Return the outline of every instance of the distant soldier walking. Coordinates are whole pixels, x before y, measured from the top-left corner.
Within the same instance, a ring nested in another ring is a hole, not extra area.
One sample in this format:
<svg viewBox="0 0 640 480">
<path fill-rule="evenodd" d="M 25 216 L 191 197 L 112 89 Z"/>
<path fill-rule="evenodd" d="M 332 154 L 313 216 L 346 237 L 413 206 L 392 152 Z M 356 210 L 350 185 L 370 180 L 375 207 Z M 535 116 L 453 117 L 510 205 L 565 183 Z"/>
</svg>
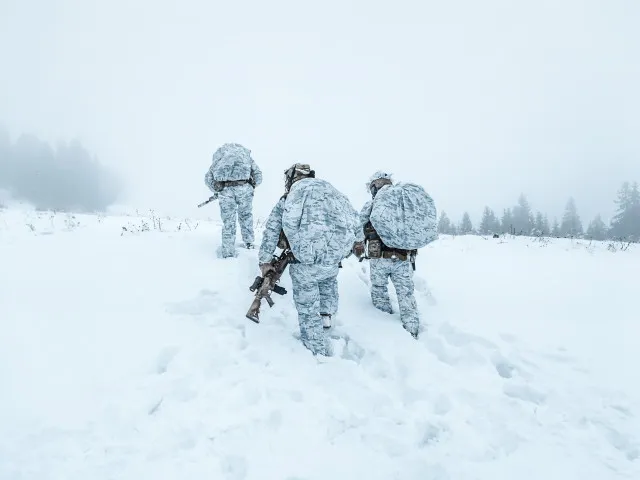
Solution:
<svg viewBox="0 0 640 480">
<path fill-rule="evenodd" d="M 262 183 L 262 172 L 251 156 L 251 151 L 240 144 L 234 143 L 225 143 L 214 153 L 211 166 L 205 176 L 205 183 L 219 200 L 221 218 L 223 223 L 222 240 L 219 256 L 223 258 L 235 256 L 236 220 L 240 225 L 242 238 L 247 248 L 253 248 L 254 240 L 252 205 L 255 187 Z"/>
<path fill-rule="evenodd" d="M 358 241 L 354 244 L 353 253 L 360 258 L 365 255 L 370 261 L 371 299 L 374 306 L 387 313 L 393 313 L 388 290 L 389 278 L 396 290 L 400 311 L 400 316 L 403 326 L 414 338 L 418 338 L 420 327 L 420 318 L 414 293 L 413 272 L 418 249 L 437 239 L 436 212 L 432 199 L 420 186 L 409 183 L 394 184 L 389 173 L 378 171 L 371 176 L 366 186 L 373 198 L 365 204 L 360 214 L 360 224 L 363 230 L 365 241 Z"/>
<path fill-rule="evenodd" d="M 289 268 L 292 283 L 293 297 L 297 311 L 302 344 L 315 355 L 331 356 L 332 352 L 330 341 L 324 330 L 331 328 L 332 317 L 337 312 L 339 299 L 337 278 L 340 262 L 350 254 L 359 227 L 357 214 L 347 197 L 327 181 L 315 178 L 315 171 L 307 164 L 296 163 L 285 171 L 285 193 L 273 208 L 267 220 L 258 258 L 260 271 L 264 277 L 273 266 L 270 262 L 275 250 L 288 245 L 295 257 Z"/>
</svg>

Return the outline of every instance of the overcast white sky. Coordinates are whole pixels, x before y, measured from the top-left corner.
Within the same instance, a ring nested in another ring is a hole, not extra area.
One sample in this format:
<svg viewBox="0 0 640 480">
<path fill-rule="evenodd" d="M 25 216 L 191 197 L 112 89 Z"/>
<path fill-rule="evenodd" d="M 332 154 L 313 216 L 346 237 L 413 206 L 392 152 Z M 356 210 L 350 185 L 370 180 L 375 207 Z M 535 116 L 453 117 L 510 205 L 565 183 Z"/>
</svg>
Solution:
<svg viewBox="0 0 640 480">
<path fill-rule="evenodd" d="M 559 216 L 569 195 L 574 195 L 585 224 L 599 210 L 608 219 L 615 194 L 622 180 L 640 180 L 640 4 L 637 0 L 453 1 L 293 1 L 115 0 L 96 2 L 84 0 L 0 0 L 0 120 L 14 136 L 26 131 L 52 142 L 77 138 L 104 163 L 117 168 L 130 183 L 126 203 L 187 215 L 201 213 L 194 206 L 210 195 L 202 181 L 215 147 L 232 140 L 250 147 L 266 178 L 256 197 L 257 215 L 266 215 L 282 190 L 282 171 L 295 161 L 307 162 L 351 197 L 357 209 L 367 197 L 363 183 L 378 168 L 391 170 L 399 180 L 420 181 L 433 196 L 439 206 L 457 219 L 467 208 L 476 221 L 486 203 L 498 211 L 515 203 L 520 191 L 527 193 L 534 208 Z M 218 215 L 216 205 L 206 212 Z"/>
</svg>

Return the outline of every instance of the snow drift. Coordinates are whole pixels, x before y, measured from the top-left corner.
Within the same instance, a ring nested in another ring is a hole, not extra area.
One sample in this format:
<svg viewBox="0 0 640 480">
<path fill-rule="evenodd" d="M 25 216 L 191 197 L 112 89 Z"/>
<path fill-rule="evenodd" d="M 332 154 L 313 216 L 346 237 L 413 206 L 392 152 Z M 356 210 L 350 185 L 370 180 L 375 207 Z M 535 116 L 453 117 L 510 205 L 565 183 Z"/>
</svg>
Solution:
<svg viewBox="0 0 640 480">
<path fill-rule="evenodd" d="M 623 251 L 608 243 L 524 238 L 443 237 L 419 252 L 416 275 L 417 297 L 425 331 L 417 342 L 402 329 L 398 316 L 376 312 L 369 301 L 367 265 L 348 258 L 340 274 L 340 306 L 333 334 L 336 357 L 314 358 L 296 339 L 297 323 L 290 292 L 271 309 L 266 306 L 259 326 L 243 317 L 252 298 L 248 288 L 257 273 L 256 252 L 240 249 L 238 258 L 221 260 L 214 256 L 221 237 L 217 223 L 141 216 L 78 216 L 8 210 L 0 212 L 0 479 L 218 479 L 241 480 L 389 479 L 594 480 L 640 477 L 640 389 L 637 376 L 639 325 L 637 274 L 640 270 L 640 250 L 635 246 Z M 286 273 L 283 286 L 291 287 Z"/>
</svg>

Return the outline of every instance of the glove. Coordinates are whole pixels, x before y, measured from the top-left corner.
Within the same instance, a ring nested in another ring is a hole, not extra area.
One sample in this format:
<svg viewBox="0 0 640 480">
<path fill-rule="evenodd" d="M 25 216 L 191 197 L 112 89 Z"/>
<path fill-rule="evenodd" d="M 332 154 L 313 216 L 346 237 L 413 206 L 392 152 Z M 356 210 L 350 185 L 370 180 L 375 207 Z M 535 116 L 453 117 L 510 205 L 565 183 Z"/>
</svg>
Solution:
<svg viewBox="0 0 640 480">
<path fill-rule="evenodd" d="M 265 277 L 269 272 L 273 272 L 275 271 L 275 267 L 270 263 L 264 263 L 259 265 L 260 270 L 263 277 Z"/>
<path fill-rule="evenodd" d="M 352 249 L 353 254 L 357 256 L 359 258 L 363 256 L 365 252 L 364 242 L 355 242 Z"/>
</svg>

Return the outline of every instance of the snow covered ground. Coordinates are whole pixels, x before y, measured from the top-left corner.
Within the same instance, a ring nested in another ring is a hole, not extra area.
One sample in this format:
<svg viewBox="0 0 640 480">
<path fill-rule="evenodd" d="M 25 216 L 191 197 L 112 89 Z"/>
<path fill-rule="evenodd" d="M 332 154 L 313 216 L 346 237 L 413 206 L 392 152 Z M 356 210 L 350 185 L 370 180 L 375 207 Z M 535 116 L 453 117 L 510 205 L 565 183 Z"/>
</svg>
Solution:
<svg viewBox="0 0 640 480">
<path fill-rule="evenodd" d="M 252 298 L 248 288 L 257 272 L 256 252 L 240 249 L 237 259 L 216 259 L 220 228 L 215 222 L 162 218 L 160 228 L 152 216 L 77 216 L 9 210 L 0 212 L 0 480 L 89 479 L 352 480 L 462 480 L 471 479 L 600 480 L 640 477 L 640 282 L 640 246 L 614 251 L 608 243 L 524 238 L 445 237 L 420 252 L 416 273 L 417 297 L 426 331 L 417 342 L 401 328 L 398 317 L 376 311 L 369 303 L 367 265 L 348 258 L 340 274 L 340 309 L 334 330 L 336 357 L 316 359 L 296 340 L 297 324 L 291 294 L 276 296 L 273 310 L 265 305 L 259 326 L 244 318 Z M 291 288 L 287 273 L 282 285 Z"/>
</svg>

